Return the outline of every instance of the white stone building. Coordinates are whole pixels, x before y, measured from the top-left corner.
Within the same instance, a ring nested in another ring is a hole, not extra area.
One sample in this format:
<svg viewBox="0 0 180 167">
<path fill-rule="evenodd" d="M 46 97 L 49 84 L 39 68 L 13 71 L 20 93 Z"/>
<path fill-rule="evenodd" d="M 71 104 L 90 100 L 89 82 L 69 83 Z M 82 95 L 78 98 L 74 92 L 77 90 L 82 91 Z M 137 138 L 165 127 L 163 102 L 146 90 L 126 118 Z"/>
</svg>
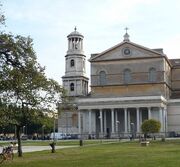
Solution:
<svg viewBox="0 0 180 167">
<path fill-rule="evenodd" d="M 133 130 L 137 133 L 141 132 L 140 126 L 144 120 L 152 118 L 161 121 L 161 132 L 180 131 L 180 59 L 170 59 L 163 53 L 163 49 L 150 49 L 132 42 L 131 42 L 127 33 L 124 36 L 124 40 L 120 43 L 98 54 L 92 54 L 89 60 L 91 67 L 91 91 L 89 96 L 88 93 L 88 79 L 85 74 L 85 56 L 83 53 L 83 36 L 75 30 L 68 37 L 69 45 L 66 57 L 66 72 L 64 77 L 63 75 L 63 85 L 67 90 L 69 96 L 77 97 L 76 102 L 78 106 L 78 122 L 76 132 L 86 134 L 93 134 L 103 136 L 109 135 L 113 136 L 120 132 L 126 135 Z"/>
</svg>

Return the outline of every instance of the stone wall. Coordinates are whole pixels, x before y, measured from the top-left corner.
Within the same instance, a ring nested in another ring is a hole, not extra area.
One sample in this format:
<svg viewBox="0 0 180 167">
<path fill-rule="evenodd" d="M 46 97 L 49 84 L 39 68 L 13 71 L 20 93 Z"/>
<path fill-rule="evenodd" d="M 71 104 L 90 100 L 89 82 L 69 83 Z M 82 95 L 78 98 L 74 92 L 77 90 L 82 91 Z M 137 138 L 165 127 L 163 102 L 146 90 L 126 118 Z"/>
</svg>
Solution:
<svg viewBox="0 0 180 167">
<path fill-rule="evenodd" d="M 168 128 L 168 132 L 172 131 L 176 131 L 180 133 L 180 100 L 179 102 L 173 103 L 172 102 L 170 103 L 169 104 L 167 108 L 167 120 Z"/>
<path fill-rule="evenodd" d="M 173 68 L 172 71 L 172 98 L 180 98 L 180 68 Z"/>
<path fill-rule="evenodd" d="M 92 97 L 118 97 L 135 96 L 162 96 L 166 97 L 166 85 L 164 84 L 148 84 L 144 85 L 144 84 L 142 85 L 136 85 L 118 86 L 112 86 L 96 87 L 92 87 L 91 93 Z"/>
<path fill-rule="evenodd" d="M 91 62 L 91 84 L 92 96 L 98 97 L 99 96 L 111 96 L 109 97 L 118 96 L 145 96 L 158 95 L 162 95 L 168 99 L 171 93 L 170 89 L 170 78 L 171 78 L 170 74 L 171 74 L 169 65 L 165 59 L 164 57 L 160 58 L 149 58 L 134 60 L 136 59 L 128 60 L 105 61 L 93 62 Z M 127 69 L 127 68 L 131 70 L 131 80 L 129 84 L 124 83 L 124 79 L 123 74 L 124 70 Z M 149 79 L 149 69 L 151 68 L 155 68 L 156 70 L 156 79 L 154 82 L 150 82 Z M 106 73 L 106 84 L 104 85 L 100 85 L 99 74 L 100 71 L 105 71 Z"/>
</svg>

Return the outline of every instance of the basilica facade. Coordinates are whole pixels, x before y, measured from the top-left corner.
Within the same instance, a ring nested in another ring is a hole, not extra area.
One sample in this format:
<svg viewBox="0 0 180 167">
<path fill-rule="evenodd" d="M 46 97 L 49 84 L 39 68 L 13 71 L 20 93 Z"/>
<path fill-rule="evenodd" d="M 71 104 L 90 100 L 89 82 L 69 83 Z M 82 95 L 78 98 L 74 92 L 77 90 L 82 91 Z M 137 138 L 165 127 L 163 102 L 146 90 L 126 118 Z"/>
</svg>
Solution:
<svg viewBox="0 0 180 167">
<path fill-rule="evenodd" d="M 90 87 L 92 91 L 88 92 L 88 78 L 85 71 L 85 63 L 86 57 L 83 52 L 83 35 L 76 31 L 76 30 L 69 35 L 68 36 L 68 49 L 66 57 L 66 71 L 65 76 L 62 77 L 64 87 L 67 91 L 69 96 L 74 96 L 78 107 L 76 120 L 77 120 L 76 125 L 68 125 L 73 128 L 71 133 L 88 134 L 94 134 L 100 136 L 104 136 L 108 135 L 112 136 L 120 132 L 125 135 L 133 131 L 137 133 L 141 133 L 141 125 L 144 120 L 153 119 L 160 121 L 161 125 L 161 133 L 175 131 L 180 133 L 180 59 L 169 59 L 162 49 L 150 49 L 141 45 L 131 42 L 129 35 L 126 31 L 123 41 L 116 45 L 111 47 L 100 53 L 96 54 L 92 54 L 89 60 L 91 68 L 90 81 L 91 79 Z M 62 124 L 59 130 L 62 131 Z M 72 120 L 72 117 L 67 118 Z M 71 111 L 69 114 L 72 115 Z"/>
</svg>

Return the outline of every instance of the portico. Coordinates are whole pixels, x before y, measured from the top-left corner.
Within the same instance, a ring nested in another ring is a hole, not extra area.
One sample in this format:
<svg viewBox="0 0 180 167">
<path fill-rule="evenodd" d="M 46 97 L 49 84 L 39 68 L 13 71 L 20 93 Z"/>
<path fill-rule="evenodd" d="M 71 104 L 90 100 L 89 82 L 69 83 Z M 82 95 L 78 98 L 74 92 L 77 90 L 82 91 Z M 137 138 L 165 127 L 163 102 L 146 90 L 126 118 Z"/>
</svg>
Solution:
<svg viewBox="0 0 180 167">
<path fill-rule="evenodd" d="M 166 126 L 165 120 L 166 110 L 166 100 L 161 96 L 149 96 L 147 97 L 133 97 L 111 98 L 105 98 L 81 99 L 78 105 L 79 115 L 78 119 L 79 125 L 79 132 L 87 134 L 97 134 L 107 135 L 108 133 L 112 135 L 119 132 L 126 134 L 131 132 L 131 124 L 133 124 L 136 134 L 141 132 L 140 128 L 143 121 L 152 118 L 161 121 L 161 132 L 165 132 Z M 147 102 L 148 99 L 148 104 Z"/>
</svg>

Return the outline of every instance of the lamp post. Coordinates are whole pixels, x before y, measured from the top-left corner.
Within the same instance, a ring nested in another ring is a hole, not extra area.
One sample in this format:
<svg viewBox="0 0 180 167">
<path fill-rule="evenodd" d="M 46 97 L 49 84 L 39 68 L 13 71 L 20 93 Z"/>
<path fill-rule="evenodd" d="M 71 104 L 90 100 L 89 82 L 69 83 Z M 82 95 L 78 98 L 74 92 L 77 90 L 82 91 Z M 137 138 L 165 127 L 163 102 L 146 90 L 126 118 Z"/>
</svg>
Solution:
<svg viewBox="0 0 180 167">
<path fill-rule="evenodd" d="M 17 136 L 16 131 L 16 126 L 15 124 L 14 131 L 14 139 L 16 139 L 16 134 Z"/>
<path fill-rule="evenodd" d="M 131 134 L 132 134 L 131 138 L 133 141 L 134 137 L 134 123 L 131 123 Z"/>
<path fill-rule="evenodd" d="M 25 135 L 25 127 L 27 126 L 23 126 L 23 135 Z"/>
<path fill-rule="evenodd" d="M 53 122 L 54 120 L 53 125 L 53 141 L 54 142 L 50 143 L 50 145 L 52 149 L 52 151 L 50 152 L 55 153 L 55 144 L 56 146 L 55 137 L 55 130 L 56 126 L 55 128 L 56 122 L 56 113 L 53 113 L 53 120 L 54 118 Z"/>
<path fill-rule="evenodd" d="M 66 110 L 66 136 L 68 133 L 68 114 Z"/>
<path fill-rule="evenodd" d="M 102 131 L 103 133 L 102 120 L 102 113 L 101 116 L 100 114 L 98 118 L 100 122 L 99 133 L 98 134 L 98 138 L 100 138 L 100 140 L 101 138 L 100 143 L 102 143 L 102 137 L 100 135 Z"/>
<path fill-rule="evenodd" d="M 101 125 L 102 127 L 101 123 L 102 119 L 101 114 L 98 118 L 100 123 L 99 126 L 100 124 L 99 129 L 98 138 L 99 138 L 101 131 L 102 128 Z"/>
<path fill-rule="evenodd" d="M 120 140 L 120 121 L 117 120 L 116 123 L 116 127 L 118 131 L 118 132 L 119 142 Z"/>
<path fill-rule="evenodd" d="M 53 127 L 53 141 L 55 144 L 55 114 L 54 114 Z"/>
<path fill-rule="evenodd" d="M 42 140 L 44 140 L 44 131 L 45 125 L 43 125 L 42 128 Z"/>
<path fill-rule="evenodd" d="M 5 128 L 3 126 L 3 131 L 2 131 L 4 138 L 5 136 Z"/>
</svg>

